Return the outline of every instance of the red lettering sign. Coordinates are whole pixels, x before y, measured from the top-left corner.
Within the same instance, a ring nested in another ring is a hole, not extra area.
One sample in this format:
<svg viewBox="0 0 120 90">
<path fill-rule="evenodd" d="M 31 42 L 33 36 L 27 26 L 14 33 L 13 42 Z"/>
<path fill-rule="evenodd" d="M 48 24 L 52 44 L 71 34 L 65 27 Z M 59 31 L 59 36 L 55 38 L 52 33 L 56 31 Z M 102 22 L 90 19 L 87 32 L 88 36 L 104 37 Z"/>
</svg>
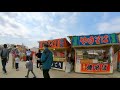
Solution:
<svg viewBox="0 0 120 90">
<path fill-rule="evenodd" d="M 80 40 L 80 42 L 84 45 L 86 45 L 84 44 L 88 42 L 88 39 L 85 37 L 81 37 Z"/>
<path fill-rule="evenodd" d="M 92 36 L 91 35 L 89 39 L 87 39 L 88 44 L 92 45 L 94 42 L 94 37 Z"/>
<path fill-rule="evenodd" d="M 110 64 L 90 64 L 82 63 L 81 66 L 81 72 L 110 72 Z"/>
<path fill-rule="evenodd" d="M 95 40 L 96 44 L 100 44 L 100 38 L 101 40 L 100 36 L 94 38 L 97 40 Z"/>
<path fill-rule="evenodd" d="M 104 43 L 108 43 L 108 39 L 109 37 L 110 36 L 106 35 L 103 37 L 103 41 L 102 42 Z"/>
<path fill-rule="evenodd" d="M 64 42 L 69 42 L 65 39 L 57 39 L 53 40 L 43 41 L 39 42 L 39 44 L 40 46 L 38 47 L 43 48 L 43 44 L 46 43 L 50 46 L 49 47 L 53 48 L 57 48 L 68 47 L 70 46 L 70 43 L 68 44 Z"/>
</svg>

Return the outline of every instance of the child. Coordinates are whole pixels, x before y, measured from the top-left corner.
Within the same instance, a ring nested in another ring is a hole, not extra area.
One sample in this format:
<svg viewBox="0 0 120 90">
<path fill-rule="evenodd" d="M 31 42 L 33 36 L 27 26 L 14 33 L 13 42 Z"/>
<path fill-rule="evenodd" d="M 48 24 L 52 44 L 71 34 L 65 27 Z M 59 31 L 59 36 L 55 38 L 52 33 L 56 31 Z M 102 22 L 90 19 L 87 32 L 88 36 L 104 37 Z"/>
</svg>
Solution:
<svg viewBox="0 0 120 90">
<path fill-rule="evenodd" d="M 16 71 L 19 71 L 19 64 L 20 58 L 18 54 L 15 59 L 15 63 Z"/>
<path fill-rule="evenodd" d="M 29 76 L 29 72 L 31 71 L 34 76 L 33 78 L 37 78 L 36 77 L 33 71 L 33 65 L 32 58 L 30 58 L 29 62 L 26 63 L 26 67 L 28 70 L 27 75 L 24 77 L 28 78 Z"/>
</svg>

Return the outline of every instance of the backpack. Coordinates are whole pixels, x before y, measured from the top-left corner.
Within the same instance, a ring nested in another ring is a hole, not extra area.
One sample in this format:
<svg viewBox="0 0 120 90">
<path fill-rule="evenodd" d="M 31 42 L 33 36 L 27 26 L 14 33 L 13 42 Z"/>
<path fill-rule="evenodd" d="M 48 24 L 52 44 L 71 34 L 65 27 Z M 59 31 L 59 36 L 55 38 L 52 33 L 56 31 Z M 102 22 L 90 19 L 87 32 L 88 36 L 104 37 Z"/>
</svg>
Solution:
<svg viewBox="0 0 120 90">
<path fill-rule="evenodd" d="M 18 54 L 18 52 L 16 48 L 15 50 L 13 50 L 12 54 L 16 57 Z"/>
</svg>

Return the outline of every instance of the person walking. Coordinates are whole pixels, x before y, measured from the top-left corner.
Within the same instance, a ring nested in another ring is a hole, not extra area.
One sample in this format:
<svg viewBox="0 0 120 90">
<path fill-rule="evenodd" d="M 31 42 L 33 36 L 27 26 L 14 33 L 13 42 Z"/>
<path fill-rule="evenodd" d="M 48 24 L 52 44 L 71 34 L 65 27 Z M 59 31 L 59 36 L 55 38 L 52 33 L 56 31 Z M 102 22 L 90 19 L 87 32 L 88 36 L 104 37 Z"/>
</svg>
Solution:
<svg viewBox="0 0 120 90">
<path fill-rule="evenodd" d="M 15 65 L 16 71 L 19 71 L 19 67 L 20 57 L 18 54 L 15 59 Z"/>
<path fill-rule="evenodd" d="M 30 60 L 26 62 L 26 67 L 28 70 L 27 75 L 24 77 L 28 78 L 29 76 L 29 72 L 30 72 L 35 76 L 32 78 L 36 78 L 36 76 L 33 71 L 33 66 L 32 57 L 30 57 Z"/>
<path fill-rule="evenodd" d="M 29 61 L 31 56 L 31 52 L 30 49 L 26 51 L 26 60 Z"/>
<path fill-rule="evenodd" d="M 40 49 L 36 55 L 37 57 L 37 67 L 38 69 L 40 66 L 40 69 L 42 64 L 40 60 L 41 58 L 42 53 L 41 52 Z"/>
<path fill-rule="evenodd" d="M 4 47 L 1 51 L 1 55 L 2 65 L 3 69 L 2 69 L 5 75 L 6 73 L 7 75 L 6 67 L 6 63 L 8 63 L 9 57 L 9 51 L 7 47 L 7 44 L 4 44 Z"/>
<path fill-rule="evenodd" d="M 48 44 L 44 44 L 44 50 L 41 57 L 42 66 L 43 74 L 44 78 L 50 78 L 49 71 L 51 68 L 51 66 L 53 62 L 53 54 L 48 48 Z"/>
<path fill-rule="evenodd" d="M 19 52 L 17 48 L 16 49 L 16 44 L 12 50 L 11 49 L 12 57 L 12 68 L 15 68 L 15 59 L 18 54 L 19 56 Z"/>
</svg>

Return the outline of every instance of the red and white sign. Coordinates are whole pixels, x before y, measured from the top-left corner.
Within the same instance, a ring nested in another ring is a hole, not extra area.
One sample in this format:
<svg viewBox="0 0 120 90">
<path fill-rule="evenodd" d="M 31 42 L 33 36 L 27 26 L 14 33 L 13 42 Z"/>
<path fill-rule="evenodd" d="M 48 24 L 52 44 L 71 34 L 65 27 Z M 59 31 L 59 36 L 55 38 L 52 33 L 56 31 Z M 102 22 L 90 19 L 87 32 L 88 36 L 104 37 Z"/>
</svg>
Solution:
<svg viewBox="0 0 120 90">
<path fill-rule="evenodd" d="M 110 72 L 110 64 L 102 64 L 104 63 L 100 64 L 93 64 L 95 63 L 90 64 L 84 63 L 85 64 L 81 64 L 81 72 Z"/>
</svg>

